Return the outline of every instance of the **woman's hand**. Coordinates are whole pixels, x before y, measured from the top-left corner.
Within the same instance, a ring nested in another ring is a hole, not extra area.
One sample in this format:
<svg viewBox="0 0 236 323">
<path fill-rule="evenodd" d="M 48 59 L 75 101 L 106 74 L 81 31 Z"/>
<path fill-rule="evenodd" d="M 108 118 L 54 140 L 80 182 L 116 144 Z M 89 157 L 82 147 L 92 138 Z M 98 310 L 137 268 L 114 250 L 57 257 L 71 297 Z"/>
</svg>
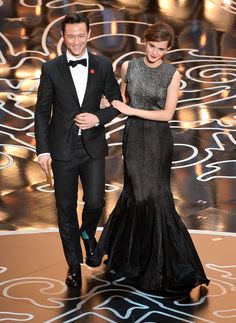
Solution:
<svg viewBox="0 0 236 323">
<path fill-rule="evenodd" d="M 122 113 L 128 116 L 129 116 L 133 115 L 134 109 L 133 109 L 123 102 L 122 102 L 118 100 L 113 100 L 112 102 L 112 106 L 118 110 Z"/>
</svg>

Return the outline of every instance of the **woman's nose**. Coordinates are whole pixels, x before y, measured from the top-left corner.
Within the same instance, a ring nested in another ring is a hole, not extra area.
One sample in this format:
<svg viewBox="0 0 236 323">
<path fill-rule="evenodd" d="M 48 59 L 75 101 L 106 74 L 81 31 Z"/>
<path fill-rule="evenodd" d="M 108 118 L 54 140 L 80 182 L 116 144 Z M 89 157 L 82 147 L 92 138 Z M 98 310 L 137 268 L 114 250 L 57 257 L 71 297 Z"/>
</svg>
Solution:
<svg viewBox="0 0 236 323">
<path fill-rule="evenodd" d="M 157 48 L 154 48 L 153 50 L 153 54 L 157 54 L 157 50 L 158 52 Z"/>
</svg>

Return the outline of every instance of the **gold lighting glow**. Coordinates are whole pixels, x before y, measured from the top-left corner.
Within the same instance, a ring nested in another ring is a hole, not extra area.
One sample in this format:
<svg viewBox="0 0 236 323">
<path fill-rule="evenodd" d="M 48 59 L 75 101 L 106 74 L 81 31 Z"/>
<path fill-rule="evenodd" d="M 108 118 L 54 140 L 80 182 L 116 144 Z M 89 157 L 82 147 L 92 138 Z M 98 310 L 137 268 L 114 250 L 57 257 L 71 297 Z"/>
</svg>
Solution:
<svg viewBox="0 0 236 323">
<path fill-rule="evenodd" d="M 188 0 L 178 0 L 178 4 L 181 6 L 186 5 L 187 1 Z"/>
<path fill-rule="evenodd" d="M 117 22 L 116 21 L 112 21 L 111 24 L 111 34 L 117 34 L 118 29 L 117 26 Z"/>
<path fill-rule="evenodd" d="M 179 1 L 173 0 L 167 0 L 169 1 L 164 0 L 161 0 L 157 1 L 160 8 L 161 12 L 175 19 L 187 19 L 185 18 L 189 17 L 190 11 L 191 6 L 189 6 L 186 0 L 177 0 Z"/>
<path fill-rule="evenodd" d="M 195 172 L 197 176 L 203 175 L 202 174 L 202 164 L 196 164 L 195 167 Z"/>
<path fill-rule="evenodd" d="M 214 24 L 214 26 L 217 30 L 226 31 L 231 30 L 232 27 L 234 22 L 234 14 L 229 10 L 231 6 L 232 2 L 233 1 L 225 0 L 217 0 L 213 2 L 213 1 L 209 0 L 205 0 L 204 3 L 204 15 L 206 19 L 210 22 Z M 226 10 L 222 10 L 222 7 L 226 8 L 224 9 Z"/>
<path fill-rule="evenodd" d="M 35 78 L 39 79 L 41 74 L 41 69 L 35 69 L 34 75 L 35 73 Z"/>
<path fill-rule="evenodd" d="M 222 3 L 223 6 L 227 7 L 231 7 L 232 1 L 230 0 L 223 0 Z"/>
<path fill-rule="evenodd" d="M 30 95 L 23 95 L 21 94 L 17 95 L 17 93 L 14 97 L 14 99 L 16 102 L 20 102 L 21 104 L 21 106 L 25 107 L 29 107 L 33 105 L 34 103 L 35 105 L 35 101 L 36 101 L 34 96 Z"/>
<path fill-rule="evenodd" d="M 201 37 L 200 38 L 200 45 L 203 49 L 206 45 L 207 39 L 207 37 L 206 33 L 202 33 Z"/>
<path fill-rule="evenodd" d="M 19 33 L 21 37 L 25 37 L 26 36 L 26 32 L 25 28 L 20 28 L 19 31 Z"/>
<path fill-rule="evenodd" d="M 2 65 L 0 69 L 0 77 L 5 78 L 3 77 L 7 78 L 7 77 L 10 73 L 10 67 L 9 63 L 5 63 L 7 64 Z"/>
<path fill-rule="evenodd" d="M 39 6 L 36 6 L 36 8 L 35 12 L 36 16 L 40 16 L 42 12 L 41 7 L 41 5 L 37 5 Z"/>
<path fill-rule="evenodd" d="M 205 121 L 209 121 L 210 117 L 209 109 L 208 109 L 206 105 L 202 105 L 198 107 L 200 108 L 199 110 L 200 120 Z"/>
<path fill-rule="evenodd" d="M 223 98 L 227 98 L 229 95 L 229 90 L 226 90 L 226 89 L 222 91 L 221 94 L 222 99 Z"/>
<path fill-rule="evenodd" d="M 50 53 L 49 58 L 51 60 L 55 58 L 56 58 L 57 54 L 55 52 L 51 52 L 53 53 Z"/>
<path fill-rule="evenodd" d="M 179 64 L 178 67 L 178 71 L 183 75 L 185 71 L 185 66 L 183 64 Z"/>
</svg>

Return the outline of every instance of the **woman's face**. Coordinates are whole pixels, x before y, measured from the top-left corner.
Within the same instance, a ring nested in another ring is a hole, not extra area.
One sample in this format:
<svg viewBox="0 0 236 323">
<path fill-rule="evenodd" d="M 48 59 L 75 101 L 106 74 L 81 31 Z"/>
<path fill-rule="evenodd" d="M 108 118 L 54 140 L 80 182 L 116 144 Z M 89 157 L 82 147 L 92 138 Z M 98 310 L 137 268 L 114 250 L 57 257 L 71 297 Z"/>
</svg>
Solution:
<svg viewBox="0 0 236 323">
<path fill-rule="evenodd" d="M 156 63 L 163 58 L 166 53 L 168 49 L 168 41 L 147 41 L 146 44 L 146 57 L 148 62 L 152 64 L 154 64 Z"/>
</svg>

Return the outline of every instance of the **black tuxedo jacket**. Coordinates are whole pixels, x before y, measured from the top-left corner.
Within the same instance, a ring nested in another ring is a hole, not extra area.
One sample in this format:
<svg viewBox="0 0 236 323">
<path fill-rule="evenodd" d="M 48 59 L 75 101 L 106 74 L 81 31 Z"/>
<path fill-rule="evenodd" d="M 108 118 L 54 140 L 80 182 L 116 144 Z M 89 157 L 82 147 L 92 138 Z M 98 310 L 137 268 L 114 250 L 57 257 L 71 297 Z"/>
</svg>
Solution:
<svg viewBox="0 0 236 323">
<path fill-rule="evenodd" d="M 105 137 L 105 130 L 104 125 L 110 121 L 119 114 L 118 110 L 111 107 L 103 109 L 99 107 L 102 95 L 105 94 L 110 102 L 114 99 L 122 100 L 120 92 L 119 86 L 114 75 L 111 62 L 100 56 L 89 53 L 88 77 L 86 90 L 82 106 L 80 106 L 73 81 L 65 54 L 59 56 L 55 59 L 47 62 L 42 65 L 42 70 L 35 113 L 35 127 L 36 149 L 37 154 L 49 152 L 53 159 L 62 160 L 69 160 L 73 154 L 73 141 L 78 133 L 78 129 L 74 120 L 75 116 L 79 113 L 86 112 L 95 114 L 99 120 L 99 126 L 86 130 L 82 130 L 82 137 L 88 153 L 93 158 L 99 158 L 108 154 L 107 143 Z"/>
</svg>

